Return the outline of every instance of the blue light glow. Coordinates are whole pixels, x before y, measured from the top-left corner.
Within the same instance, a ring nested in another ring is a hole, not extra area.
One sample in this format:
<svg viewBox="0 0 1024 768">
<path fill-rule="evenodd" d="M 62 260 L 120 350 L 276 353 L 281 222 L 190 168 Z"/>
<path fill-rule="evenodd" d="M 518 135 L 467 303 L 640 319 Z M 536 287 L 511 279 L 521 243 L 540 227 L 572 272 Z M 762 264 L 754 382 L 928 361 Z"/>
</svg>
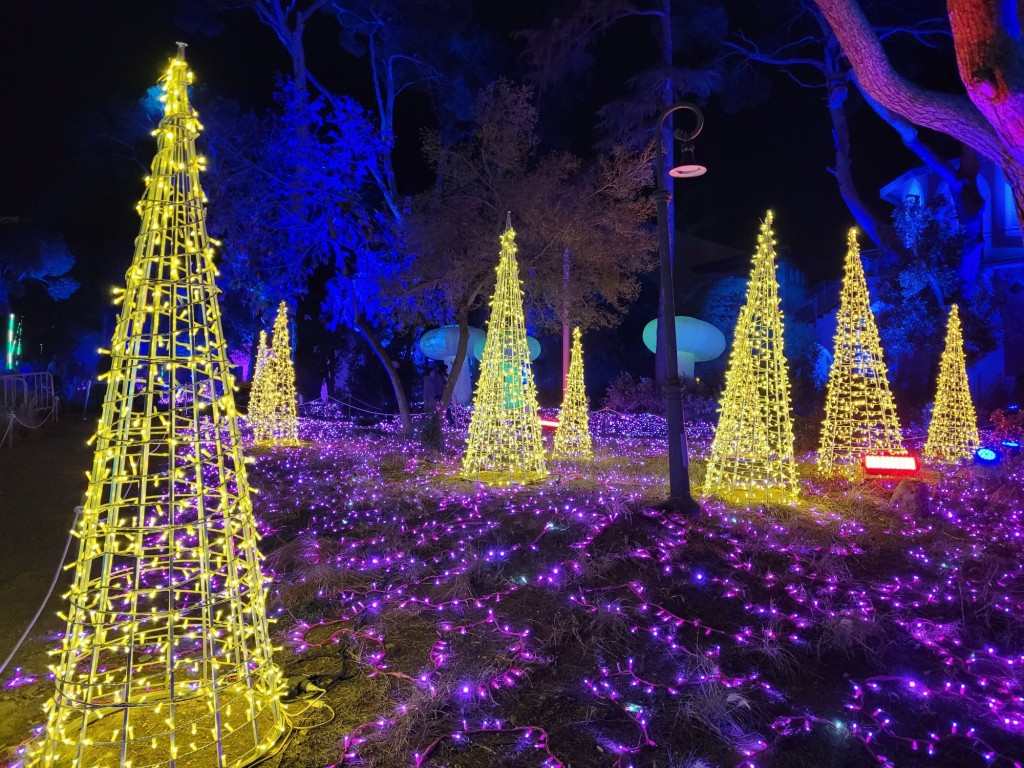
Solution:
<svg viewBox="0 0 1024 768">
<path fill-rule="evenodd" d="M 978 462 L 984 464 L 994 464 L 998 462 L 998 455 L 996 451 L 990 448 L 984 447 L 976 451 L 975 457 Z"/>
</svg>

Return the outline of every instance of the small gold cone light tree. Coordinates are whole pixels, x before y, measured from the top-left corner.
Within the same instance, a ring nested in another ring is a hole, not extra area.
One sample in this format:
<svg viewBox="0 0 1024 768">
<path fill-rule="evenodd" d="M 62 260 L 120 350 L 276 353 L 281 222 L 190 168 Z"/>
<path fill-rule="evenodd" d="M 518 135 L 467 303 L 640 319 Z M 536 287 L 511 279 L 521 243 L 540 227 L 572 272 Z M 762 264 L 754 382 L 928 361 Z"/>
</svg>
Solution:
<svg viewBox="0 0 1024 768">
<path fill-rule="evenodd" d="M 523 307 L 523 296 L 519 280 L 514 231 L 509 220 L 501 237 L 501 252 L 495 291 L 491 300 L 491 312 L 481 366 L 481 373 L 473 401 L 474 409 L 470 424 L 467 448 L 462 463 L 462 476 L 495 485 L 506 485 L 537 480 L 547 475 L 535 387 L 529 354 Z"/>
<path fill-rule="evenodd" d="M 206 231 L 204 197 L 197 179 L 202 163 L 193 146 L 201 128 L 188 100 L 189 73 L 181 46 L 163 81 L 166 102 L 157 135 L 157 152 L 139 209 L 142 221 L 112 341 L 110 367 L 87 493 L 75 534 L 80 544 L 65 607 L 67 626 L 53 671 L 56 691 L 48 704 L 46 729 L 28 751 L 27 765 L 72 768 L 154 767 L 223 768 L 245 765 L 265 755 L 286 730 L 281 673 L 272 662 L 272 648 L 265 611 L 265 589 L 219 310 L 212 249 Z"/>
<path fill-rule="evenodd" d="M 266 366 L 269 355 L 266 331 L 261 329 L 255 365 L 255 371 L 252 379 L 247 414 L 248 423 L 255 433 L 258 429 L 257 425 L 266 421 L 266 391 L 267 387 Z"/>
<path fill-rule="evenodd" d="M 941 359 L 933 412 L 923 456 L 943 462 L 953 462 L 972 457 L 980 444 L 975 411 L 970 392 L 963 349 L 963 339 L 958 307 L 955 303 L 950 310 L 945 346 Z"/>
<path fill-rule="evenodd" d="M 262 372 L 257 415 L 253 426 L 255 440 L 286 445 L 298 445 L 298 426 L 294 367 L 292 362 L 286 303 L 281 301 L 274 325 L 271 347 Z"/>
<path fill-rule="evenodd" d="M 834 355 L 829 374 L 825 416 L 817 462 L 818 469 L 823 475 L 854 474 L 860 460 L 867 453 L 902 455 L 906 453 L 903 447 L 900 426 L 894 400 L 890 390 L 880 339 L 872 311 L 855 229 L 848 232 L 848 243 L 834 345 Z"/>
<path fill-rule="evenodd" d="M 589 417 L 585 392 L 580 328 L 576 327 L 573 332 L 573 342 L 566 390 L 558 424 L 554 437 L 552 459 L 589 460 L 593 458 L 592 442 L 589 430 Z"/>
<path fill-rule="evenodd" d="M 745 303 L 738 317 L 724 390 L 720 404 L 720 415 L 707 466 L 704 493 L 739 502 L 793 503 L 798 495 L 794 455 L 794 440 L 790 409 L 788 367 L 783 348 L 783 322 L 778 293 L 774 248 L 773 215 L 769 210 L 760 231 Z"/>
</svg>

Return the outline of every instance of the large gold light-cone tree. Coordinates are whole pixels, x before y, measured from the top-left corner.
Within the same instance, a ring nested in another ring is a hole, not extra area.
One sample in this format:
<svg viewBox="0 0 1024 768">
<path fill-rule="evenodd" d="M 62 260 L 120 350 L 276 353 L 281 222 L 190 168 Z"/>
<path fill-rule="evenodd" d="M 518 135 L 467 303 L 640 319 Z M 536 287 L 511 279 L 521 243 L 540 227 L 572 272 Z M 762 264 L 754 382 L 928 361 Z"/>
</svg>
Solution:
<svg viewBox="0 0 1024 768">
<path fill-rule="evenodd" d="M 592 440 L 589 430 L 589 416 L 585 392 L 581 337 L 580 330 L 577 326 L 573 332 L 573 341 L 571 351 L 571 358 L 565 395 L 559 417 L 559 424 L 554 435 L 552 455 L 553 459 L 588 460 L 593 458 Z"/>
<path fill-rule="evenodd" d="M 950 462 L 971 458 L 980 445 L 976 414 L 969 387 L 958 306 L 954 304 L 951 308 L 944 350 L 942 354 L 932 417 L 924 450 L 924 456 L 943 462 Z"/>
<path fill-rule="evenodd" d="M 253 426 L 255 440 L 268 441 L 277 444 L 294 445 L 298 443 L 298 426 L 294 367 L 292 362 L 286 303 L 281 301 L 274 325 L 271 347 L 261 372 L 260 386 L 258 392 L 258 410 Z"/>
<path fill-rule="evenodd" d="M 829 374 L 826 408 L 817 463 L 819 471 L 825 475 L 853 473 L 866 453 L 905 454 L 896 407 L 889 385 L 883 351 L 872 311 L 855 228 L 849 231 L 840 304 L 834 341 L 834 355 Z"/>
<path fill-rule="evenodd" d="M 189 73 L 181 47 L 164 77 L 165 111 L 157 132 L 157 152 L 139 209 L 142 221 L 111 344 L 111 363 L 87 494 L 75 533 L 80 544 L 64 609 L 67 626 L 53 671 L 56 691 L 47 705 L 46 729 L 28 751 L 28 765 L 85 768 L 161 766 L 199 768 L 244 766 L 266 753 L 287 728 L 280 700 L 283 679 L 274 664 L 265 608 L 265 590 L 218 303 L 213 255 L 205 224 L 205 200 L 197 179 L 203 162 L 194 149 L 200 126 L 188 100 Z"/>
<path fill-rule="evenodd" d="M 462 472 L 465 477 L 497 485 L 531 482 L 547 475 L 533 372 L 529 356 L 514 234 L 510 221 L 501 237 L 501 251 L 496 287 L 490 303 L 491 312 L 481 366 L 481 373 L 473 401 L 474 409 L 470 424 L 468 441 L 462 464 Z"/>
<path fill-rule="evenodd" d="M 783 322 L 777 284 L 772 211 L 768 211 L 760 231 L 745 303 L 738 317 L 724 390 L 720 404 L 720 415 L 708 462 L 704 488 L 704 495 L 716 495 L 733 501 L 791 503 L 798 497 L 789 391 L 788 367 L 783 348 Z"/>
</svg>

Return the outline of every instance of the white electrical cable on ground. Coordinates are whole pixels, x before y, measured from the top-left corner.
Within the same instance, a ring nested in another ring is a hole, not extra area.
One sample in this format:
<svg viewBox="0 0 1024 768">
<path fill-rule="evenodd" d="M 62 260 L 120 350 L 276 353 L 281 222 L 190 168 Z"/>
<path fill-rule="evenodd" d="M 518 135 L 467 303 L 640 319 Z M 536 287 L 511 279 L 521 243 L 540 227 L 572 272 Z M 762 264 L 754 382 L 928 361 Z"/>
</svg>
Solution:
<svg viewBox="0 0 1024 768">
<path fill-rule="evenodd" d="M 76 506 L 74 519 L 59 563 L 47 593 L 34 616 L 9 654 L 0 666 L 0 676 L 17 653 L 39 618 L 51 596 L 63 570 L 64 565 L 79 518 L 82 512 L 82 506 Z"/>
<path fill-rule="evenodd" d="M 4 438 L 0 438 L 0 446 L 2 446 L 12 432 L 16 417 L 11 413 L 8 423 L 7 429 L 3 437 Z"/>
</svg>

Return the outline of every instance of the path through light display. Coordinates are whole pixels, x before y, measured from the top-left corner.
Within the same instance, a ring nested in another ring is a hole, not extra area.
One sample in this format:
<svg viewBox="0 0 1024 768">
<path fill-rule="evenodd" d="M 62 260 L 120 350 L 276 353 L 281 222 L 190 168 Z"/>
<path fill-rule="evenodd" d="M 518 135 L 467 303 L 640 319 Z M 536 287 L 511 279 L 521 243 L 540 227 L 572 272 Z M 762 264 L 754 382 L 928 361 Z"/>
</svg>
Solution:
<svg viewBox="0 0 1024 768">
<path fill-rule="evenodd" d="M 923 455 L 943 462 L 951 462 L 971 458 L 980 445 L 975 409 L 973 404 L 969 387 L 958 306 L 953 304 L 950 311 L 945 347 L 940 360 L 940 368 L 932 417 Z"/>
<path fill-rule="evenodd" d="M 474 398 L 474 410 L 470 424 L 467 448 L 462 463 L 462 472 L 465 477 L 499 485 L 528 482 L 546 476 L 546 470 L 535 386 L 527 342 L 514 233 L 509 222 L 501 238 L 501 251 L 496 288 L 491 301 L 491 313 L 481 365 L 481 373 Z"/>
<path fill-rule="evenodd" d="M 720 416 L 707 466 L 704 493 L 742 502 L 749 501 L 794 502 L 798 494 L 794 456 L 794 440 L 790 408 L 788 367 L 783 348 L 783 327 L 775 268 L 773 213 L 769 211 L 761 227 L 745 303 L 738 317 L 720 410 Z"/>
<path fill-rule="evenodd" d="M 580 328 L 576 327 L 573 332 L 573 339 L 567 385 L 553 444 L 552 459 L 588 460 L 593 458 L 592 442 L 589 427 L 589 416 L 585 391 Z"/>
<path fill-rule="evenodd" d="M 287 728 L 279 698 L 282 678 L 274 665 L 265 609 L 265 591 L 218 304 L 212 252 L 206 232 L 204 198 L 197 179 L 202 164 L 193 145 L 201 128 L 188 100 L 189 72 L 181 49 L 166 73 L 164 116 L 156 132 L 158 149 L 139 209 L 142 222 L 112 341 L 108 386 L 95 439 L 95 454 L 87 495 L 76 534 L 80 546 L 65 607 L 67 626 L 54 673 L 56 691 L 47 705 L 47 728 L 28 754 L 28 765 L 85 768 L 160 766 L 171 768 L 222 768 L 245 765 L 265 754 Z"/>
<path fill-rule="evenodd" d="M 829 373 L 825 420 L 823 425 L 817 464 L 819 471 L 826 475 L 854 472 L 866 453 L 905 455 L 895 403 L 889 387 L 887 372 L 878 332 L 872 312 L 855 229 L 848 232 L 848 243 L 834 345 L 834 359 Z"/>
</svg>

